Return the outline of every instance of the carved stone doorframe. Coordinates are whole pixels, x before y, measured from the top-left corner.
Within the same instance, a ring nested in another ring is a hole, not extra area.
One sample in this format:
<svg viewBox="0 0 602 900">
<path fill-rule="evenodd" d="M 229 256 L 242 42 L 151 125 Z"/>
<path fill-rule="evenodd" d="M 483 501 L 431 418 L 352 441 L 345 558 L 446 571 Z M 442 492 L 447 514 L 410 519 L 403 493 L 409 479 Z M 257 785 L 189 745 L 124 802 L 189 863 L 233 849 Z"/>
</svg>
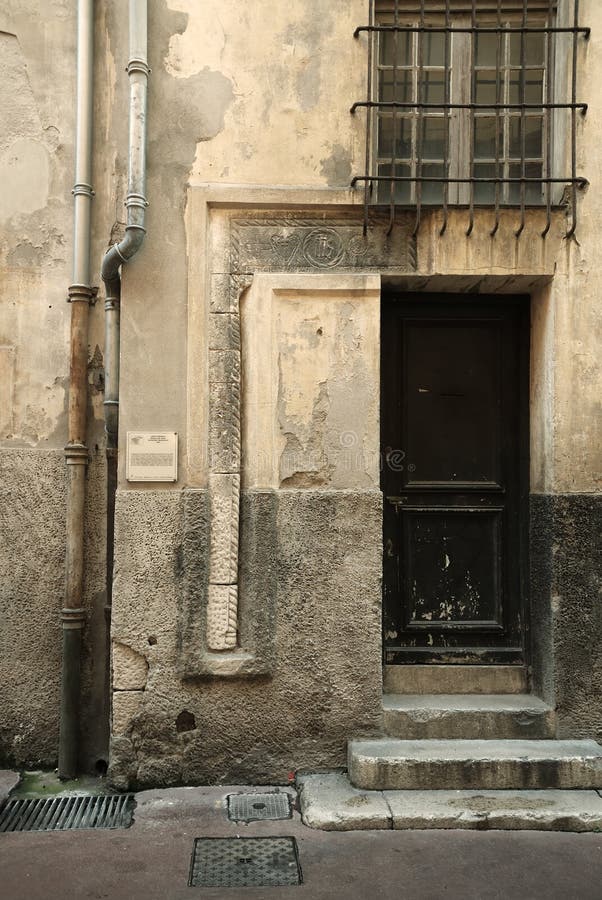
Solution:
<svg viewBox="0 0 602 900">
<path fill-rule="evenodd" d="M 214 675 L 231 676 L 270 674 L 273 660 L 273 605 L 275 591 L 268 588 L 260 609 L 254 611 L 265 626 L 253 628 L 254 639 L 241 642 L 239 567 L 239 540 L 241 493 L 241 358 L 240 297 L 257 273 L 370 273 L 409 274 L 416 270 L 416 245 L 409 220 L 398 222 L 389 234 L 389 220 L 376 218 L 364 235 L 362 212 L 349 205 L 350 195 L 345 192 L 328 192 L 329 203 L 316 204 L 317 190 L 304 192 L 314 203 L 296 206 L 294 192 L 281 197 L 268 208 L 248 195 L 243 202 L 219 204 L 223 193 L 190 189 L 188 213 L 189 234 L 197 246 L 190 246 L 189 285 L 189 406 L 188 465 L 190 486 L 185 493 L 183 531 L 183 572 L 181 674 L 186 677 Z M 259 504 L 259 518 L 273 515 L 278 493 L 271 490 Z M 208 426 L 204 435 L 194 431 L 202 410 L 207 417 Z M 199 354 L 194 336 L 202 337 L 205 326 L 206 358 Z M 262 523 L 254 522 L 244 540 L 251 541 Z M 275 578 L 266 559 L 267 580 Z M 260 548 L 247 547 L 252 556 L 261 552 Z"/>
</svg>

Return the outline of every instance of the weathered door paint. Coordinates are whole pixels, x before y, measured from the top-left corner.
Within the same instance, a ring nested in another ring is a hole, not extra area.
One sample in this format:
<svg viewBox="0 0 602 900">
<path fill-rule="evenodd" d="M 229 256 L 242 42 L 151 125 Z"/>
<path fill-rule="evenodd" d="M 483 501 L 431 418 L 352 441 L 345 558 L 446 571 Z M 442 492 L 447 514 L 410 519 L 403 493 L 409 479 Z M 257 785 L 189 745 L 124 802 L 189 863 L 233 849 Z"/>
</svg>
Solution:
<svg viewBox="0 0 602 900">
<path fill-rule="evenodd" d="M 403 297 L 385 297 L 383 304 L 381 441 L 384 502 L 384 650 L 386 663 L 524 663 L 524 588 L 528 486 L 527 440 L 528 390 L 528 297 L 479 298 L 478 302 L 451 295 L 407 295 Z"/>
</svg>

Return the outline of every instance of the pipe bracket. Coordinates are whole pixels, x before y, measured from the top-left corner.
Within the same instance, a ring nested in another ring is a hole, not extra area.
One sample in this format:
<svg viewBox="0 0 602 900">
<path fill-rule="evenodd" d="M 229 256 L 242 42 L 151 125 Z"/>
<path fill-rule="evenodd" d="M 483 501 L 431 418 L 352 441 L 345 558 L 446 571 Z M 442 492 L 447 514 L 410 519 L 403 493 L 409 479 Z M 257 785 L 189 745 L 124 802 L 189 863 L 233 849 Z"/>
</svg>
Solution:
<svg viewBox="0 0 602 900">
<path fill-rule="evenodd" d="M 86 302 L 92 306 L 95 304 L 98 292 L 98 286 L 94 286 L 82 284 L 71 284 L 68 288 L 67 302 Z"/>
<path fill-rule="evenodd" d="M 87 617 L 86 609 L 82 607 L 72 608 L 66 607 L 61 609 L 61 621 L 63 629 L 68 630 L 82 629 Z"/>
<path fill-rule="evenodd" d="M 139 72 L 148 77 L 148 76 L 152 71 L 147 62 L 143 59 L 134 57 L 129 60 L 125 70 L 129 76 L 130 75 L 135 72 Z"/>
<path fill-rule="evenodd" d="M 127 208 L 136 207 L 145 210 L 149 206 L 149 202 L 144 195 L 136 193 L 129 193 L 124 203 Z"/>
<path fill-rule="evenodd" d="M 67 465 L 88 465 L 89 461 L 89 453 L 88 449 L 85 445 L 76 443 L 66 445 L 64 449 Z"/>
<path fill-rule="evenodd" d="M 73 196 L 86 196 L 92 199 L 95 195 L 95 192 L 90 184 L 84 182 L 80 182 L 75 184 L 71 192 Z"/>
</svg>

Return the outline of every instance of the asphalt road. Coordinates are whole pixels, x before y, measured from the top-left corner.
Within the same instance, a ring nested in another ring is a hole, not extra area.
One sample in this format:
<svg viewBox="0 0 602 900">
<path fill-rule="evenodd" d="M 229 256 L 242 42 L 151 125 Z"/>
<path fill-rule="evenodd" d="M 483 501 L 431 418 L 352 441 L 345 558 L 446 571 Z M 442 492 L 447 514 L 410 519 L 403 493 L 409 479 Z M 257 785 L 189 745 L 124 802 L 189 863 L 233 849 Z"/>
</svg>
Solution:
<svg viewBox="0 0 602 900">
<path fill-rule="evenodd" d="M 602 835 L 528 832 L 428 831 L 319 832 L 304 827 L 296 811 L 292 819 L 239 824 L 228 821 L 224 797 L 245 788 L 215 788 L 185 788 L 139 793 L 134 823 L 129 829 L 0 834 L 0 898 L 8 900 L 153 900 L 257 898 L 293 898 L 320 900 L 367 898 L 422 900 L 444 898 L 507 900 L 561 900 L 602 900 Z M 304 880 L 300 887 L 204 888 L 187 886 L 194 838 L 237 836 L 295 836 Z"/>
</svg>

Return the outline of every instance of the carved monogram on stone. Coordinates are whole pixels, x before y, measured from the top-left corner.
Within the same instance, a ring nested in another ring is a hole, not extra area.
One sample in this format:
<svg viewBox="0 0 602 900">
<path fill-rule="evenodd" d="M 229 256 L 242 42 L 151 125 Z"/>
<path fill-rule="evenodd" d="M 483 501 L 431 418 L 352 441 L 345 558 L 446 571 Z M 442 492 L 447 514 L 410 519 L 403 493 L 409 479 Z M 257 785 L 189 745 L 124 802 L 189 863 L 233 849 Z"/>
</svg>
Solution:
<svg viewBox="0 0 602 900">
<path fill-rule="evenodd" d="M 383 270 L 398 269 L 405 271 L 416 269 L 416 245 L 409 226 L 398 223 L 388 235 L 388 224 L 372 224 L 366 236 L 361 221 L 346 219 L 329 219 L 313 220 L 291 218 L 290 214 L 285 218 L 277 219 L 273 215 L 269 218 L 233 219 L 231 237 L 231 272 L 236 273 L 262 271 L 345 270 L 358 268 Z"/>
</svg>

